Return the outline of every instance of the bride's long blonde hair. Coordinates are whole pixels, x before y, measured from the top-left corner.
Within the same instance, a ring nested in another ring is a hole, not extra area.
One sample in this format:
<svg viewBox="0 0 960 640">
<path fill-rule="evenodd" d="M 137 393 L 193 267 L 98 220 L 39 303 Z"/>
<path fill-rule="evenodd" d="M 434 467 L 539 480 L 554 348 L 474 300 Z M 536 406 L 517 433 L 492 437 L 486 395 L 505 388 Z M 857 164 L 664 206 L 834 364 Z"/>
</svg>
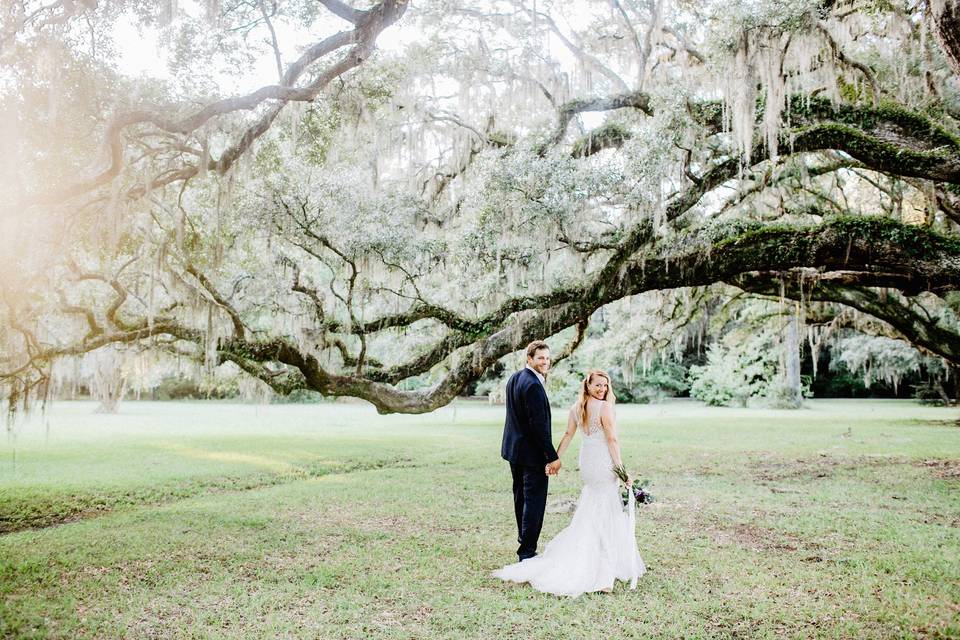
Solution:
<svg viewBox="0 0 960 640">
<path fill-rule="evenodd" d="M 615 397 L 610 376 L 603 370 L 596 369 L 588 371 L 581 385 L 576 403 L 575 402 L 576 414 L 579 419 L 579 425 L 581 429 L 587 429 L 587 403 L 591 397 L 588 391 L 588 387 L 594 376 L 600 376 L 606 379 L 608 386 L 606 394 L 603 400 L 611 404 L 615 404 Z"/>
</svg>

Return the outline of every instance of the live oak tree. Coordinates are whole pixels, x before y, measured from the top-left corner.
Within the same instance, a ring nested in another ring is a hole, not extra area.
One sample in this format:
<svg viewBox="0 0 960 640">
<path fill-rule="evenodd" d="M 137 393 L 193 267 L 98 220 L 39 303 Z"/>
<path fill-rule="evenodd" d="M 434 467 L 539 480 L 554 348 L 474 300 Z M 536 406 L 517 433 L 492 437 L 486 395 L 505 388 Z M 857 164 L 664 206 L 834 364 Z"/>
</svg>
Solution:
<svg viewBox="0 0 960 640">
<path fill-rule="evenodd" d="M 212 367 L 228 361 L 280 393 L 303 389 L 367 399 L 382 412 L 424 412 L 443 405 L 496 362 L 536 338 L 555 336 L 562 355 L 576 348 L 594 311 L 647 291 L 698 291 L 721 282 L 753 294 L 856 309 L 950 366 L 960 365 L 955 291 L 960 283 L 960 50 L 957 1 L 902 2 L 783 0 L 749 4 L 650 0 L 433 2 L 389 0 L 363 7 L 323 0 L 311 2 L 226 1 L 203 7 L 115 2 L 11 3 L 0 32 L 0 55 L 7 66 L 0 89 L 11 148 L 3 171 L 13 192 L 5 203 L 0 368 L 10 407 L 44 392 L 52 363 L 116 343 L 175 355 Z M 168 82 L 122 77 L 112 65 L 117 46 L 108 35 L 123 20 L 160 33 L 171 52 Z M 249 71 L 260 54 L 275 63 L 276 83 L 251 88 Z M 317 34 L 291 61 L 282 40 L 291 33 Z"/>
</svg>

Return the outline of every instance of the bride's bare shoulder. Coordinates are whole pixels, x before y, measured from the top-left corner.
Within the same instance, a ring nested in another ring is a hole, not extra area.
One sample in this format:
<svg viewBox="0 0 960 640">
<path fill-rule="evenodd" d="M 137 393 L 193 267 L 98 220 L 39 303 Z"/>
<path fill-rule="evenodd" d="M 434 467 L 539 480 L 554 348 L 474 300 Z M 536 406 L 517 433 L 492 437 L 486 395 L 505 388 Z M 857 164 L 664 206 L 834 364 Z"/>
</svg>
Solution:
<svg viewBox="0 0 960 640">
<path fill-rule="evenodd" d="M 612 404 L 604 400 L 593 399 L 592 402 L 594 402 L 593 409 L 603 415 L 611 415 L 613 412 L 613 408 Z"/>
<path fill-rule="evenodd" d="M 614 404 L 609 402 L 604 402 L 603 413 L 608 419 L 612 421 L 616 419 L 616 414 Z"/>
</svg>

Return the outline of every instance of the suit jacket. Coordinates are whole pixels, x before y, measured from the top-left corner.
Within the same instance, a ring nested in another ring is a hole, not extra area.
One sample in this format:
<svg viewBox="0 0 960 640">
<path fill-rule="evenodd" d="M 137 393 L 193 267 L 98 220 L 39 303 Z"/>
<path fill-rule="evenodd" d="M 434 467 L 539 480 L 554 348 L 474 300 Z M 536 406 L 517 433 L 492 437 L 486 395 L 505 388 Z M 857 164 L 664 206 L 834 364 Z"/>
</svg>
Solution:
<svg viewBox="0 0 960 640">
<path fill-rule="evenodd" d="M 506 415 L 500 456 L 512 463 L 533 466 L 542 466 L 559 458 L 552 443 L 551 420 L 551 413 L 546 391 L 534 372 L 527 367 L 511 375 L 506 388 Z"/>
</svg>

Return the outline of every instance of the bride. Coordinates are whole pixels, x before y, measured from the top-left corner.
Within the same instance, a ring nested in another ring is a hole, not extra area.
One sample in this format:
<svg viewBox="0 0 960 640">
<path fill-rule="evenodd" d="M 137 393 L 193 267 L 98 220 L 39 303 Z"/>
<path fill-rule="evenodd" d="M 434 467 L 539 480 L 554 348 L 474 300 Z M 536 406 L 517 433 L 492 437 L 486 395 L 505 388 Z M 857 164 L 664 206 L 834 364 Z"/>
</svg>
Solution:
<svg viewBox="0 0 960 640">
<path fill-rule="evenodd" d="M 558 595 L 577 596 L 587 592 L 611 592 L 616 579 L 629 581 L 634 589 L 636 579 L 645 572 L 628 515 L 623 511 L 618 480 L 612 469 L 622 463 L 613 406 L 615 400 L 608 373 L 593 369 L 584 379 L 577 401 L 570 410 L 567 429 L 557 449 L 561 458 L 576 432 L 580 430 L 583 440 L 579 456 L 580 474 L 583 486 L 577 508 L 569 525 L 550 542 L 541 555 L 502 568 L 492 575 L 504 580 L 529 583 L 537 590 Z"/>
</svg>

